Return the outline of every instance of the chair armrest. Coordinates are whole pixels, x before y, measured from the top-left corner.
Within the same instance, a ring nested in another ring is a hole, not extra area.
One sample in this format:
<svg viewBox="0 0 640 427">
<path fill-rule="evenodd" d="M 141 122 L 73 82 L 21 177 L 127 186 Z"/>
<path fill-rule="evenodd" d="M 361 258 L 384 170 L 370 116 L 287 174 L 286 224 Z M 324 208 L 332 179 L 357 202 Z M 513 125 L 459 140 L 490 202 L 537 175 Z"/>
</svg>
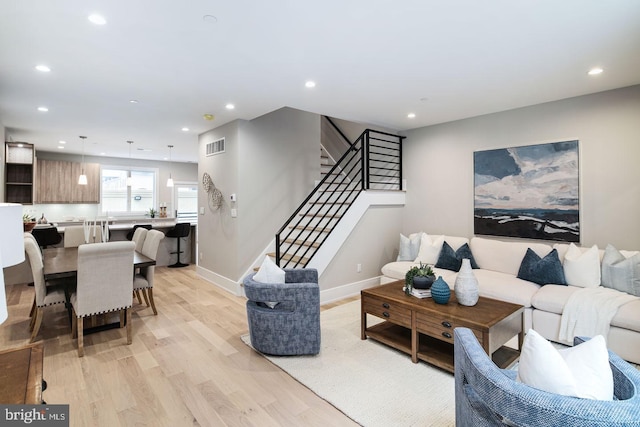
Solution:
<svg viewBox="0 0 640 427">
<path fill-rule="evenodd" d="M 253 278 L 254 274 L 250 274 L 243 281 L 245 293 L 249 300 L 259 302 L 279 302 L 290 301 L 295 302 L 312 301 L 310 302 L 319 301 L 319 287 L 318 283 L 303 282 L 299 283 L 287 283 L 269 284 L 260 282 L 256 282 Z"/>
<path fill-rule="evenodd" d="M 318 283 L 318 273 L 316 269 L 309 269 L 306 268 L 302 269 L 284 269 L 285 273 L 285 283 Z"/>
</svg>

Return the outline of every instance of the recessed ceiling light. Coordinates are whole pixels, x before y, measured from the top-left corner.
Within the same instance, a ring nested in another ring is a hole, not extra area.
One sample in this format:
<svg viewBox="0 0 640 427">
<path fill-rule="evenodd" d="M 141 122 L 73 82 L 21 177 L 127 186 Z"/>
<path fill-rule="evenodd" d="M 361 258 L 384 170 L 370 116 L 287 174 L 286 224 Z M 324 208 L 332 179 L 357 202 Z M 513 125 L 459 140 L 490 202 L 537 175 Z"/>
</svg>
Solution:
<svg viewBox="0 0 640 427">
<path fill-rule="evenodd" d="M 316 86 L 316 83 L 313 81 L 308 81 L 305 83 L 305 87 L 310 88 L 312 88 Z"/>
<path fill-rule="evenodd" d="M 38 111 L 43 112 L 47 112 L 49 111 L 47 107 L 43 106 L 41 106 L 37 108 Z"/>
<path fill-rule="evenodd" d="M 35 69 L 41 72 L 49 72 L 52 70 L 47 66 L 42 64 L 35 66 Z"/>
<path fill-rule="evenodd" d="M 205 113 L 204 115 L 203 113 L 203 118 L 208 121 L 210 121 L 214 120 L 215 116 L 214 115 L 209 113 Z"/>
<path fill-rule="evenodd" d="M 210 24 L 214 24 L 217 23 L 217 17 L 213 15 L 208 14 L 203 16 L 203 21 Z"/>
<path fill-rule="evenodd" d="M 588 75 L 598 75 L 602 73 L 603 73 L 604 70 L 603 69 L 598 67 L 594 67 L 588 71 Z"/>
<path fill-rule="evenodd" d="M 163 157 L 163 160 L 166 160 L 164 161 L 168 160 L 168 157 Z"/>
<path fill-rule="evenodd" d="M 93 14 L 88 17 L 89 21 L 96 25 L 105 25 L 106 23 L 106 19 L 100 15 L 96 14 Z"/>
<path fill-rule="evenodd" d="M 107 154 L 105 152 L 101 152 L 101 153 L 99 154 L 103 156 Z"/>
<path fill-rule="evenodd" d="M 61 141 L 60 139 L 59 144 L 66 144 L 66 141 L 62 140 Z"/>
<path fill-rule="evenodd" d="M 59 146 L 56 148 L 60 149 L 64 149 L 66 147 L 62 146 Z"/>
<path fill-rule="evenodd" d="M 187 127 L 183 127 L 181 130 L 184 132 L 188 132 L 190 129 Z"/>
<path fill-rule="evenodd" d="M 138 151 L 149 152 L 153 151 L 151 149 L 141 148 L 137 148 Z"/>
<path fill-rule="evenodd" d="M 129 99 L 129 103 L 136 104 L 139 102 L 139 101 L 135 99 L 131 99 L 130 101 Z"/>
<path fill-rule="evenodd" d="M 235 107 L 234 104 L 229 103 L 224 107 L 228 110 L 232 110 L 236 108 Z"/>
<path fill-rule="evenodd" d="M 412 119 L 416 117 L 416 114 L 414 113 L 410 113 L 406 116 L 411 119 Z"/>
</svg>

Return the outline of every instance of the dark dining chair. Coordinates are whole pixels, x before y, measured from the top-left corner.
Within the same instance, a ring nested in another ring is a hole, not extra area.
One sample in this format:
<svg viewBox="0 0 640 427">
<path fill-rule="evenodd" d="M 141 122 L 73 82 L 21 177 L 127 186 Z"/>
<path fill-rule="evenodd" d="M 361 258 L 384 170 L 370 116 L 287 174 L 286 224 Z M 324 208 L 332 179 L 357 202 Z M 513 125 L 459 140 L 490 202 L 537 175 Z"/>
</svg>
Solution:
<svg viewBox="0 0 640 427">
<path fill-rule="evenodd" d="M 176 263 L 168 266 L 170 268 L 176 268 L 188 266 L 190 264 L 185 264 L 180 262 L 180 255 L 183 251 L 180 250 L 181 244 L 181 239 L 189 236 L 191 225 L 190 223 L 178 223 L 166 233 L 166 237 L 173 238 L 177 238 L 177 252 L 171 252 L 171 254 L 177 254 L 177 258 Z"/>
<path fill-rule="evenodd" d="M 51 226 L 53 227 L 41 228 L 34 228 L 31 232 L 33 236 L 36 240 L 39 246 L 43 248 L 47 248 L 47 246 L 59 244 L 62 240 L 62 235 L 58 232 L 57 227 Z"/>
</svg>

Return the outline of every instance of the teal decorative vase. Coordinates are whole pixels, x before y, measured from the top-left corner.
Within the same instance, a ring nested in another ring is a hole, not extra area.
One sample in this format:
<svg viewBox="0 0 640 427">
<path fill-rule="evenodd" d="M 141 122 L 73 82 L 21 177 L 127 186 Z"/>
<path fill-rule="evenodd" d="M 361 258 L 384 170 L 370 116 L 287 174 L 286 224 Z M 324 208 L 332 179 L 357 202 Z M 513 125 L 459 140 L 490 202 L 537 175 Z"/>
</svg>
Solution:
<svg viewBox="0 0 640 427">
<path fill-rule="evenodd" d="M 431 289 L 431 296 L 435 303 L 440 304 L 447 304 L 450 298 L 451 291 L 448 285 L 442 278 L 442 276 L 438 276 L 438 279 L 432 284 Z"/>
</svg>

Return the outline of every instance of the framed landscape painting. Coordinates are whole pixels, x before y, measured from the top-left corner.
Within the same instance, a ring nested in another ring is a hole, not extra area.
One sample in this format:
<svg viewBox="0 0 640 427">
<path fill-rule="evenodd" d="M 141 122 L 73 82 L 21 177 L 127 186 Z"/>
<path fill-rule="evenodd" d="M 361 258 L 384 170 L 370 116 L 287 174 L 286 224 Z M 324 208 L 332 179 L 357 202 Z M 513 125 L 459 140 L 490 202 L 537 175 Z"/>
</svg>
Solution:
<svg viewBox="0 0 640 427">
<path fill-rule="evenodd" d="M 577 140 L 558 142 L 474 152 L 474 234 L 562 241 L 569 242 L 580 242 L 579 185 L 579 145 Z"/>
</svg>

